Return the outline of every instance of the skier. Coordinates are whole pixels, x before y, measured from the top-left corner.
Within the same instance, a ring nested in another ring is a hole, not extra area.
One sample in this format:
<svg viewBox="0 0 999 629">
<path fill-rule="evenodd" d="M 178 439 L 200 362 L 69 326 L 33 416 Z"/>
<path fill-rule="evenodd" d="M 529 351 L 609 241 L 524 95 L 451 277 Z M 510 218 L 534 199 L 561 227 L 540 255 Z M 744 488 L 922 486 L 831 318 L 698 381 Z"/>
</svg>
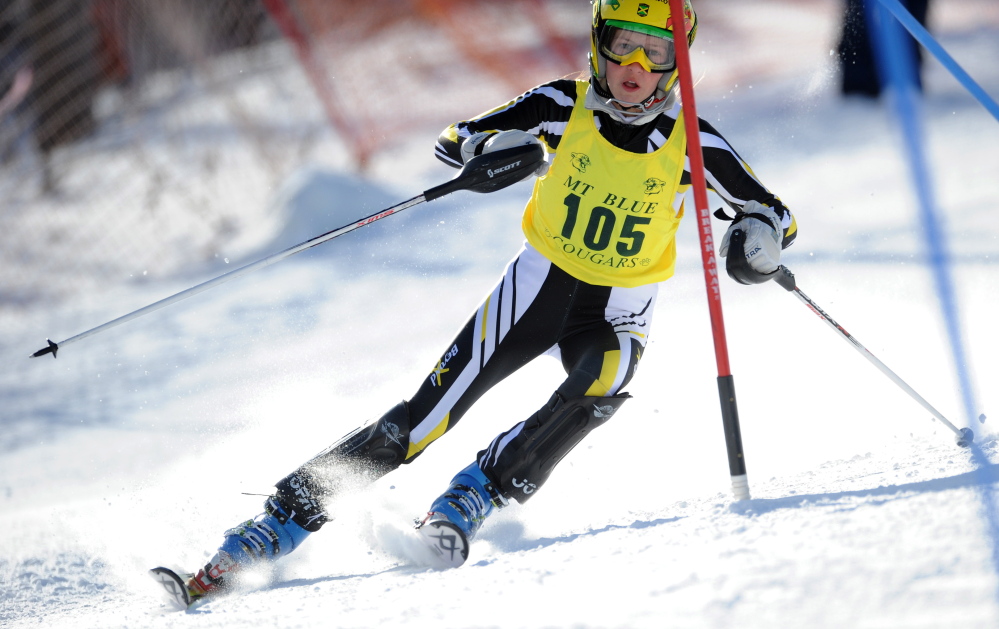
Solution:
<svg viewBox="0 0 999 629">
<path fill-rule="evenodd" d="M 220 549 L 187 584 L 192 599 L 223 589 L 238 569 L 289 554 L 333 515 L 335 498 L 349 479 L 373 480 L 419 457 L 430 444 L 453 427 L 481 395 L 535 357 L 547 353 L 559 358 L 568 376 L 538 411 L 498 436 L 452 479 L 446 491 L 432 503 L 419 529 L 449 565 L 460 565 L 467 557 L 468 543 L 489 515 L 515 501 L 521 504 L 538 493 L 558 462 L 594 428 L 608 420 L 630 396 L 621 391 L 634 375 L 648 340 L 658 285 L 675 273 L 675 238 L 691 176 L 685 169 L 686 141 L 672 38 L 677 19 L 664 1 L 598 0 L 593 3 L 589 79 L 549 81 L 486 114 L 448 126 L 436 144 L 436 157 L 456 168 L 478 154 L 530 143 L 542 143 L 549 160 L 540 168 L 521 223 L 527 240 L 495 287 L 453 341 L 410 399 L 400 402 L 375 421 L 351 433 L 278 482 L 262 514 L 226 532 Z M 721 243 L 720 255 L 726 256 L 734 228 L 745 234 L 745 246 L 737 263 L 743 283 L 761 282 L 778 269 L 781 250 L 794 240 L 797 226 L 787 207 L 759 182 L 749 167 L 709 123 L 699 120 L 708 183 L 737 215 Z M 698 21 L 688 0 L 683 18 L 692 44 Z"/>
</svg>

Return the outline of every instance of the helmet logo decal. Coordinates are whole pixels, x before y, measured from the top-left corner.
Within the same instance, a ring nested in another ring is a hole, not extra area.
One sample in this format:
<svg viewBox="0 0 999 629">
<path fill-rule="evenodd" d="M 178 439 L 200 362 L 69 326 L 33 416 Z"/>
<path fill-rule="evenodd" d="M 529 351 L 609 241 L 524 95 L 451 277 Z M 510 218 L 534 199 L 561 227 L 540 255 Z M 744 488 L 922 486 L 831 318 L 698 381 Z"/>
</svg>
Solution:
<svg viewBox="0 0 999 629">
<path fill-rule="evenodd" d="M 640 17 L 647 17 L 649 13 L 650 9 L 650 5 L 643 3 L 639 3 L 637 11 L 637 15 Z"/>
<path fill-rule="evenodd" d="M 584 153 L 575 152 L 571 154 L 571 165 L 581 173 L 585 173 L 587 168 L 591 163 L 590 157 Z"/>
<path fill-rule="evenodd" d="M 617 11 L 620 7 L 620 2 L 617 0 L 609 0 L 608 4 L 613 10 Z"/>
</svg>

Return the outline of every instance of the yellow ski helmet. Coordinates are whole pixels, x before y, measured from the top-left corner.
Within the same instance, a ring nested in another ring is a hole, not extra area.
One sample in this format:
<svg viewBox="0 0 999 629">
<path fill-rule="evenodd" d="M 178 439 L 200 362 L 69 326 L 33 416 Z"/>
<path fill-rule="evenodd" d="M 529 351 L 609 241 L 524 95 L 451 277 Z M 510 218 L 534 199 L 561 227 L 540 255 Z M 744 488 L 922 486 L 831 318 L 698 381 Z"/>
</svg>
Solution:
<svg viewBox="0 0 999 629">
<path fill-rule="evenodd" d="M 631 63 L 639 63 L 648 71 L 662 73 L 658 88 L 665 94 L 669 94 L 677 83 L 679 75 L 676 68 L 673 41 L 674 22 L 668 0 L 594 0 L 591 34 L 590 71 L 593 85 L 600 91 L 606 92 L 605 74 L 607 60 L 624 65 Z M 633 31 L 646 44 L 622 50 L 611 45 L 618 30 Z M 684 18 L 688 36 L 688 45 L 692 45 L 697 29 L 697 19 L 689 0 L 684 0 Z"/>
</svg>

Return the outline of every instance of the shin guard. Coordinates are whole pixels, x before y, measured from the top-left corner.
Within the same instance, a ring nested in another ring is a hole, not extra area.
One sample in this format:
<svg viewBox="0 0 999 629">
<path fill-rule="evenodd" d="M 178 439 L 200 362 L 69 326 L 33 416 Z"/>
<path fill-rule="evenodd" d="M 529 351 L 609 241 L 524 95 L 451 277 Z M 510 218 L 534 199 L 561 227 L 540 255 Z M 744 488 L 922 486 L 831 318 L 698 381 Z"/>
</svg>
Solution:
<svg viewBox="0 0 999 629">
<path fill-rule="evenodd" d="M 555 467 L 588 433 L 610 419 L 630 395 L 624 393 L 608 397 L 582 397 L 565 400 L 557 392 L 550 402 L 523 425 L 520 431 L 512 437 L 496 458 L 498 464 L 488 467 L 503 493 L 521 503 L 529 499 L 548 478 Z"/>
<path fill-rule="evenodd" d="M 400 402 L 378 420 L 356 430 L 309 461 L 297 470 L 276 484 L 277 491 L 274 498 L 291 520 L 309 532 L 317 531 L 329 518 L 324 503 L 343 489 L 346 483 L 371 482 L 395 469 L 405 461 L 409 446 L 410 418 L 406 402 Z"/>
</svg>

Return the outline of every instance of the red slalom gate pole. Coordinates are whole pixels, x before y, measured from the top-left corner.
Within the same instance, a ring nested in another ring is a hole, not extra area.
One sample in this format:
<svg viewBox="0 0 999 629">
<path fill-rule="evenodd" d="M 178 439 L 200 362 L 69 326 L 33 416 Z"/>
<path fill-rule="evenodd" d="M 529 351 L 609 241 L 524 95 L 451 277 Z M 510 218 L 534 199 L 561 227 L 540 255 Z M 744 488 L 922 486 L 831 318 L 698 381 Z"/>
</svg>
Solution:
<svg viewBox="0 0 999 629">
<path fill-rule="evenodd" d="M 688 42 L 688 27 L 683 0 L 669 0 L 682 103 L 682 110 L 687 138 L 687 147 L 704 272 L 718 373 L 717 379 L 733 492 L 736 500 L 748 500 L 750 496 L 733 379 L 730 367 L 721 301 L 719 270 L 715 256 L 703 158 L 695 100 Z"/>
</svg>

